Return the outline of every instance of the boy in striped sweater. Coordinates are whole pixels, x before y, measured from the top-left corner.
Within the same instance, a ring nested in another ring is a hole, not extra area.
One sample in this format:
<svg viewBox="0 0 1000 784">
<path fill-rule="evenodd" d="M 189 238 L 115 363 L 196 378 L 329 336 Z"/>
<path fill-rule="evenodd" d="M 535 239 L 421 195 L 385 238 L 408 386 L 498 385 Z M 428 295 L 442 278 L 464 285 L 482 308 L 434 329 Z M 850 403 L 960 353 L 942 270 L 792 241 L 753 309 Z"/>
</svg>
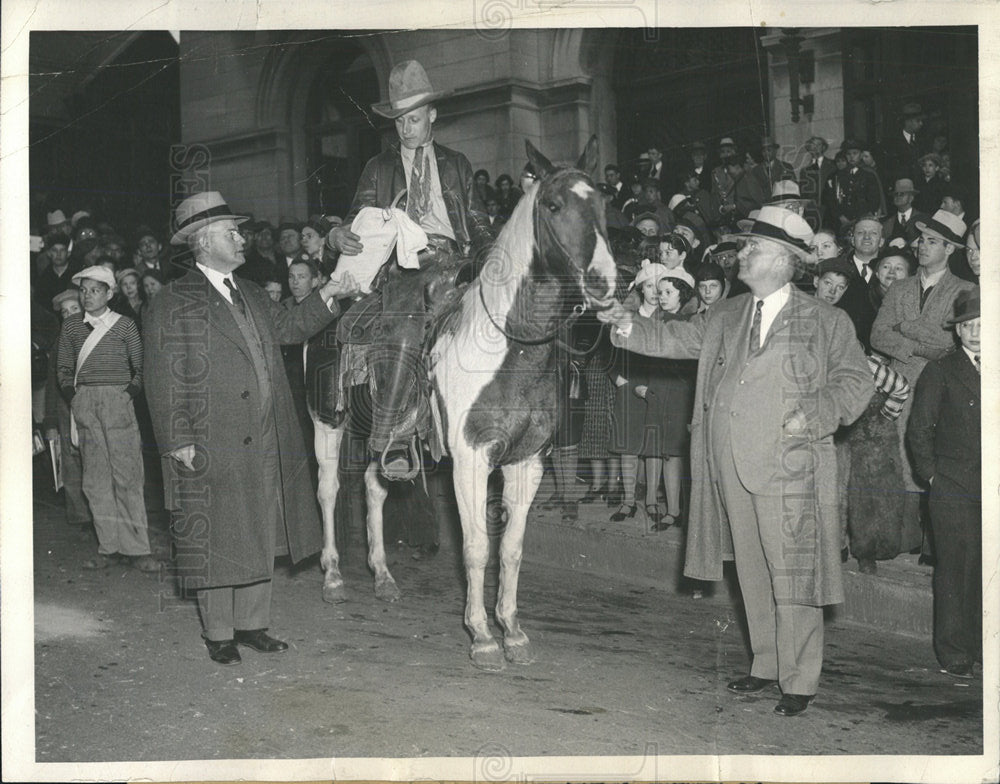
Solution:
<svg viewBox="0 0 1000 784">
<path fill-rule="evenodd" d="M 83 490 L 89 502 L 99 543 L 97 557 L 83 562 L 84 569 L 104 569 L 124 556 L 134 567 L 145 572 L 157 572 L 160 564 L 151 557 L 143 491 L 144 477 L 139 431 L 131 401 L 142 389 L 143 348 L 137 328 L 133 320 L 109 310 L 108 303 L 116 288 L 114 275 L 104 266 L 91 266 L 73 276 L 73 283 L 80 286 L 84 313 L 71 315 L 63 323 L 58 344 L 57 377 L 60 391 L 71 408 L 71 438 L 80 448 L 83 472 Z"/>
</svg>

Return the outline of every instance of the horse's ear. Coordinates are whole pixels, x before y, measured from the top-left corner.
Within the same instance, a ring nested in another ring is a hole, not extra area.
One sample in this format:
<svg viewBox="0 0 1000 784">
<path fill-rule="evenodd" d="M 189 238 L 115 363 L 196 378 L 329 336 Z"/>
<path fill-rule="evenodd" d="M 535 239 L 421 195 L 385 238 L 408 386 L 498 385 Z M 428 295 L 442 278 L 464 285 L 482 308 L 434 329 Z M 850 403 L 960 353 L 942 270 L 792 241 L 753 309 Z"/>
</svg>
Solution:
<svg viewBox="0 0 1000 784">
<path fill-rule="evenodd" d="M 538 177 L 541 178 L 551 173 L 556 169 L 553 165 L 527 138 L 525 141 L 528 160 L 533 166 Z"/>
<path fill-rule="evenodd" d="M 576 165 L 577 169 L 589 175 L 593 174 L 596 171 L 598 163 L 599 145 L 597 134 L 593 134 L 590 138 Z"/>
</svg>

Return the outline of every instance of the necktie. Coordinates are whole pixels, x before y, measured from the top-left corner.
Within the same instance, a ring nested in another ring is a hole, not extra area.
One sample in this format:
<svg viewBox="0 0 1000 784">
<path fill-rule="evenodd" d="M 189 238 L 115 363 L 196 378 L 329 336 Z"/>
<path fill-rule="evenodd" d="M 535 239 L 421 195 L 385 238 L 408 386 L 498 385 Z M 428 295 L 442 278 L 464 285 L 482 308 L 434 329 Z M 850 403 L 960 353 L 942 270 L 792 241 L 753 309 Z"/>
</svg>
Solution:
<svg viewBox="0 0 1000 784">
<path fill-rule="evenodd" d="M 420 147 L 415 150 L 413 163 L 411 171 L 409 195 L 407 201 L 407 215 L 416 222 L 420 223 L 421 218 L 426 214 L 429 192 L 427 185 L 425 154 L 425 147 Z"/>
<path fill-rule="evenodd" d="M 926 301 L 934 286 L 930 286 L 926 287 L 921 286 L 920 297 L 920 306 L 921 312 L 925 305 Z"/>
<path fill-rule="evenodd" d="M 974 362 L 977 372 L 981 373 L 981 359 L 979 353 L 974 356 Z"/>
<path fill-rule="evenodd" d="M 763 300 L 757 300 L 751 327 L 750 336 L 750 352 L 755 353 L 760 350 L 761 344 L 762 310 L 763 304 Z"/>
<path fill-rule="evenodd" d="M 899 215 L 898 218 L 898 225 L 901 229 L 905 227 L 907 222 L 906 219 L 905 215 Z"/>
<path fill-rule="evenodd" d="M 233 305 L 237 307 L 243 316 L 246 316 L 246 308 L 244 300 L 238 288 L 236 287 L 231 279 L 227 278 L 224 281 L 225 286 L 229 289 L 232 302 Z"/>
</svg>

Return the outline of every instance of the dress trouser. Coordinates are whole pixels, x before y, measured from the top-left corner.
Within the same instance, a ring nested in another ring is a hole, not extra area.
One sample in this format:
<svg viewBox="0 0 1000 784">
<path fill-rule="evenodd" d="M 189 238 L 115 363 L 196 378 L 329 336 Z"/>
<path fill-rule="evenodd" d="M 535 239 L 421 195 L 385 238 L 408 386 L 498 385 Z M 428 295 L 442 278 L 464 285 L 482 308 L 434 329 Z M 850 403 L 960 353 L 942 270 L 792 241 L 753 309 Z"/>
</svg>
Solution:
<svg viewBox="0 0 1000 784">
<path fill-rule="evenodd" d="M 71 407 L 77 426 L 83 476 L 82 486 L 90 507 L 99 543 L 98 553 L 108 555 L 118 553 L 128 556 L 149 555 L 148 526 L 143 492 L 144 478 L 140 436 L 131 398 L 121 386 L 81 385 L 75 394 Z"/>
<path fill-rule="evenodd" d="M 971 493 L 940 474 L 934 479 L 930 492 L 930 520 L 934 535 L 936 558 L 933 580 L 934 596 L 934 648 L 939 662 L 946 667 L 982 660 L 982 596 L 981 592 L 982 518 L 981 498 L 978 492 Z"/>
<path fill-rule="evenodd" d="M 823 607 L 784 603 L 776 605 L 772 574 L 786 573 L 781 532 L 782 515 L 789 512 L 782 496 L 751 494 L 739 481 L 730 444 L 716 450 L 718 485 L 732 533 L 736 569 L 745 607 L 752 654 L 751 676 L 778 681 L 783 694 L 814 695 L 817 690 L 823 655 Z"/>
<path fill-rule="evenodd" d="M 269 578 L 247 584 L 202 589 L 197 592 L 198 602 L 204 637 L 209 640 L 221 641 L 232 639 L 234 630 L 248 631 L 268 628 L 270 624 L 270 613 L 272 582 Z M 268 396 L 262 404 L 260 453 L 263 485 L 266 489 L 264 496 L 270 507 L 260 511 L 262 518 L 273 538 L 269 550 L 271 554 L 270 570 L 273 574 L 273 555 L 289 553 L 285 532 L 278 444 L 275 420 L 270 408 L 272 399 Z"/>
</svg>

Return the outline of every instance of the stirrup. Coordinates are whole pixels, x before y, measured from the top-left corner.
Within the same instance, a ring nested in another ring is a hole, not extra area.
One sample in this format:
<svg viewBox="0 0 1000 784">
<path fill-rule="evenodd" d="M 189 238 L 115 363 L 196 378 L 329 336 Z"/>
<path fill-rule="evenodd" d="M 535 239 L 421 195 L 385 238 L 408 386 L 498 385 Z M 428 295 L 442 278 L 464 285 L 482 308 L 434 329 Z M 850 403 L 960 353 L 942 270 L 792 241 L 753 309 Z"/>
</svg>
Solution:
<svg viewBox="0 0 1000 784">
<path fill-rule="evenodd" d="M 390 473 L 386 461 L 386 457 L 396 442 L 391 438 L 382 452 L 379 459 L 379 465 L 382 475 L 387 479 L 391 481 L 406 481 L 414 479 L 420 471 L 420 455 L 417 446 L 417 438 L 414 434 L 410 439 L 408 446 L 409 451 L 410 465 L 409 471 L 404 474 Z"/>
</svg>

